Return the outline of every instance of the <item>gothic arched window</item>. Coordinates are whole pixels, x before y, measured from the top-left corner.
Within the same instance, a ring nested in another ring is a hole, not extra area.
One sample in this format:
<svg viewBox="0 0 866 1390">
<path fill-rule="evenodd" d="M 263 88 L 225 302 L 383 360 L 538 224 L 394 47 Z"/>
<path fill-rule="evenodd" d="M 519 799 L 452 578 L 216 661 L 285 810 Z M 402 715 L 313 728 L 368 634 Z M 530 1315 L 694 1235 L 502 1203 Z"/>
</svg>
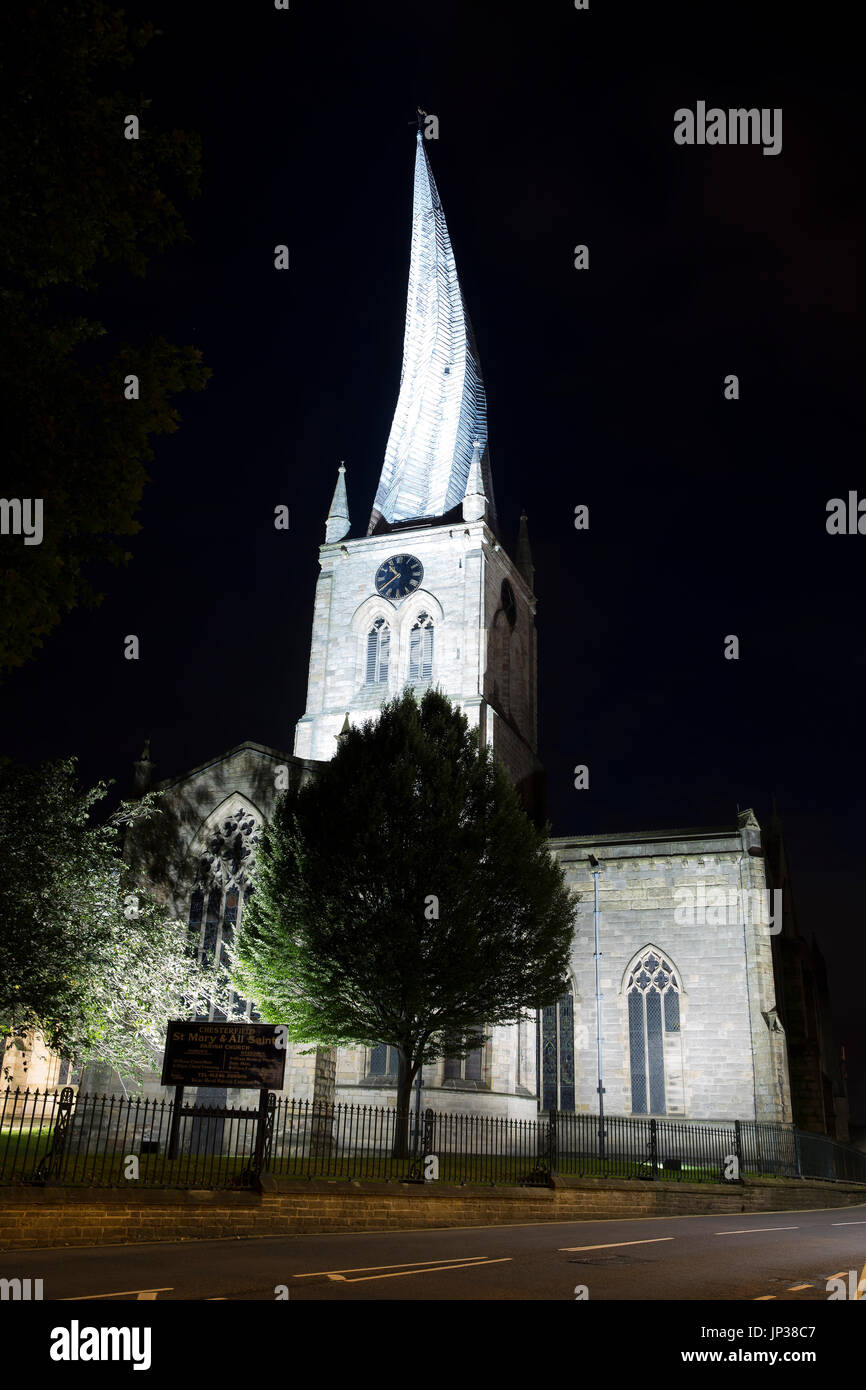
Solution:
<svg viewBox="0 0 866 1390">
<path fill-rule="evenodd" d="M 666 1114 L 664 1037 L 680 1032 L 679 983 L 673 967 L 661 954 L 650 948 L 640 958 L 630 971 L 627 987 L 631 1072 L 632 1112 L 636 1114 Z"/>
<path fill-rule="evenodd" d="M 573 1112 L 575 1108 L 574 1011 L 573 991 L 571 986 L 556 1004 L 548 1005 L 541 1010 L 541 1090 L 542 1110 L 557 1110 Z"/>
<path fill-rule="evenodd" d="M 261 824 L 255 815 L 238 805 L 209 835 L 199 859 L 197 879 L 191 896 L 188 919 L 193 951 L 207 969 L 217 964 L 225 970 L 230 966 L 230 948 L 244 908 L 252 893 L 252 875 L 256 848 L 260 840 Z M 232 1005 L 238 1012 L 248 1013 L 249 1005 L 233 993 Z M 222 1015 L 218 1013 L 214 1016 L 221 1021 Z"/>
<path fill-rule="evenodd" d="M 390 629 L 383 618 L 377 618 L 367 636 L 365 683 L 369 685 L 387 684 L 390 653 Z"/>
<path fill-rule="evenodd" d="M 409 681 L 417 683 L 430 680 L 432 676 L 434 633 L 433 620 L 425 613 L 420 613 L 410 631 L 409 670 Z"/>
</svg>

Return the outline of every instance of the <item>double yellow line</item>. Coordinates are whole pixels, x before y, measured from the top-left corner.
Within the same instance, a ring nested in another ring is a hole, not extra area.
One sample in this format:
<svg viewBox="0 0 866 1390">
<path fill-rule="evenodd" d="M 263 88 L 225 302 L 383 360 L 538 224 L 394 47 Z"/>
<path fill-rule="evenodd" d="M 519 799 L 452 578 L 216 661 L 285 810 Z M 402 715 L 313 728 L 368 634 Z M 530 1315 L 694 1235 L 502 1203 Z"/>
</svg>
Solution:
<svg viewBox="0 0 866 1390">
<path fill-rule="evenodd" d="M 326 1277 L 332 1281 L 352 1283 L 432 1272 L 446 1272 L 456 1269 L 483 1267 L 498 1263 L 510 1262 L 512 1257 L 493 1259 L 480 1255 L 471 1258 L 459 1257 L 437 1261 L 419 1261 L 368 1267 L 353 1267 L 340 1270 L 318 1271 L 293 1275 L 295 1279 Z M 391 1271 L 389 1272 L 369 1272 L 367 1271 Z M 349 1275 L 357 1276 L 349 1279 Z"/>
</svg>

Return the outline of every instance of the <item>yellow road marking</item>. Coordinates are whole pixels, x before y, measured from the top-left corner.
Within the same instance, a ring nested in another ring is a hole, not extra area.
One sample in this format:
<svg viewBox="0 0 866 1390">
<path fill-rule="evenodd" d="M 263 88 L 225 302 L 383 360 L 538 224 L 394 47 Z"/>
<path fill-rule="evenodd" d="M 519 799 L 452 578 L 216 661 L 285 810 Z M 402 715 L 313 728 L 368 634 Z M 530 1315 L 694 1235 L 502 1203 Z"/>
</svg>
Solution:
<svg viewBox="0 0 866 1390">
<path fill-rule="evenodd" d="M 296 1274 L 292 1277 L 298 1278 L 357 1273 L 372 1271 L 409 1268 L 411 1266 L 432 1265 L 442 1265 L 459 1261 L 472 1260 L 485 1260 L 489 1257 L 483 1255 L 473 1256 L 465 1256 L 458 1257 L 449 1257 L 426 1261 L 394 1262 L 378 1266 L 358 1267 L 350 1267 L 335 1271 L 324 1271 Z"/>
<path fill-rule="evenodd" d="M 128 1297 L 136 1294 L 137 1301 L 155 1301 L 159 1292 L 171 1291 L 174 1286 L 167 1286 L 163 1288 L 125 1291 L 95 1295 L 78 1295 L 64 1298 L 57 1301 L 89 1301 L 105 1299 Z"/>
<path fill-rule="evenodd" d="M 344 1276 L 339 1274 L 330 1274 L 326 1277 L 335 1282 L 344 1282 L 349 1283 L 362 1282 L 395 1277 L 406 1277 L 413 1274 L 433 1272 L 449 1272 L 454 1269 L 469 1268 L 486 1268 L 495 1263 L 510 1262 L 512 1257 L 504 1257 L 496 1260 L 475 1260 L 465 1264 L 453 1264 L 438 1266 L 434 1268 L 418 1268 L 402 1270 L 392 1273 L 364 1275 L 359 1278 L 348 1279 Z"/>
<path fill-rule="evenodd" d="M 561 1247 L 560 1251 L 569 1251 L 573 1252 L 586 1251 L 649 1243 L 657 1243 L 674 1239 L 673 1236 L 658 1238 L 652 1238 L 641 1240 L 613 1242 L 603 1244 L 578 1247 Z"/>
<path fill-rule="evenodd" d="M 768 1301 L 777 1299 L 775 1295 L 764 1295 L 756 1298 L 752 1301 Z"/>
<path fill-rule="evenodd" d="M 799 1285 L 789 1287 L 787 1291 L 791 1292 L 798 1291 L 809 1288 L 813 1287 L 813 1285 L 809 1283 L 804 1283 Z"/>
<path fill-rule="evenodd" d="M 730 1231 L 713 1233 L 720 1236 L 733 1234 L 756 1233 L 774 1231 L 795 1230 L 800 1228 L 793 1226 L 789 1227 L 751 1228 L 746 1228 Z"/>
</svg>

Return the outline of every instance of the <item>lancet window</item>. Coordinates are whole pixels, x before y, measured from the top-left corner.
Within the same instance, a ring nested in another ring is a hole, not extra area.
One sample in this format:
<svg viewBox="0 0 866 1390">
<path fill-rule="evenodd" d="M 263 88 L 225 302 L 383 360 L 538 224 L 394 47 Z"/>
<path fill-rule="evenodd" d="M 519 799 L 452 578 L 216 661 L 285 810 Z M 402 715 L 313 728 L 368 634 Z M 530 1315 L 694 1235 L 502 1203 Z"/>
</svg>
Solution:
<svg viewBox="0 0 866 1390">
<path fill-rule="evenodd" d="M 421 613 L 410 630 L 409 673 L 409 681 L 415 683 L 429 681 L 432 677 L 434 637 L 434 627 L 432 619 L 425 613 Z"/>
<path fill-rule="evenodd" d="M 541 1011 L 541 1087 L 542 1109 L 546 1111 L 557 1110 L 573 1112 L 575 1107 L 574 1009 L 573 991 L 570 985 L 569 990 L 554 1004 L 544 1007 Z"/>
<path fill-rule="evenodd" d="M 369 685 L 387 685 L 388 680 L 390 653 L 390 630 L 384 619 L 380 617 L 374 623 L 367 636 L 365 683 Z"/>
<path fill-rule="evenodd" d="M 230 965 L 230 948 L 245 907 L 251 896 L 255 852 L 261 836 L 261 824 L 256 816 L 239 805 L 210 834 L 199 860 L 196 884 L 191 894 L 188 920 L 193 950 L 204 967 L 211 968 L 217 963 L 226 970 Z M 254 1018 L 258 1017 L 248 1003 L 232 993 L 232 1008 Z M 209 1015 L 219 1021 L 224 1016 L 212 1007 Z"/>
</svg>

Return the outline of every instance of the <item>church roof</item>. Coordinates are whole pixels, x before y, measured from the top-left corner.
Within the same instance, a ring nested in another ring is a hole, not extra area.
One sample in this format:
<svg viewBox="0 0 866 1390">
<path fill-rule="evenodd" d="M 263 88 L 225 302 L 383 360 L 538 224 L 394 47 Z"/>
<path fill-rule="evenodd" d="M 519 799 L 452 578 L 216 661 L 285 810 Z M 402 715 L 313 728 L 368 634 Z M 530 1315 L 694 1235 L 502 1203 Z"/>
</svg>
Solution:
<svg viewBox="0 0 866 1390">
<path fill-rule="evenodd" d="M 368 531 L 372 535 L 382 520 L 392 526 L 422 517 L 436 518 L 460 504 L 466 492 L 476 435 L 482 443 L 481 469 L 491 527 L 497 527 L 488 449 L 486 395 L 472 327 L 464 303 L 444 214 L 419 126 L 416 149 L 411 251 L 403 359 L 400 389 Z"/>
</svg>

